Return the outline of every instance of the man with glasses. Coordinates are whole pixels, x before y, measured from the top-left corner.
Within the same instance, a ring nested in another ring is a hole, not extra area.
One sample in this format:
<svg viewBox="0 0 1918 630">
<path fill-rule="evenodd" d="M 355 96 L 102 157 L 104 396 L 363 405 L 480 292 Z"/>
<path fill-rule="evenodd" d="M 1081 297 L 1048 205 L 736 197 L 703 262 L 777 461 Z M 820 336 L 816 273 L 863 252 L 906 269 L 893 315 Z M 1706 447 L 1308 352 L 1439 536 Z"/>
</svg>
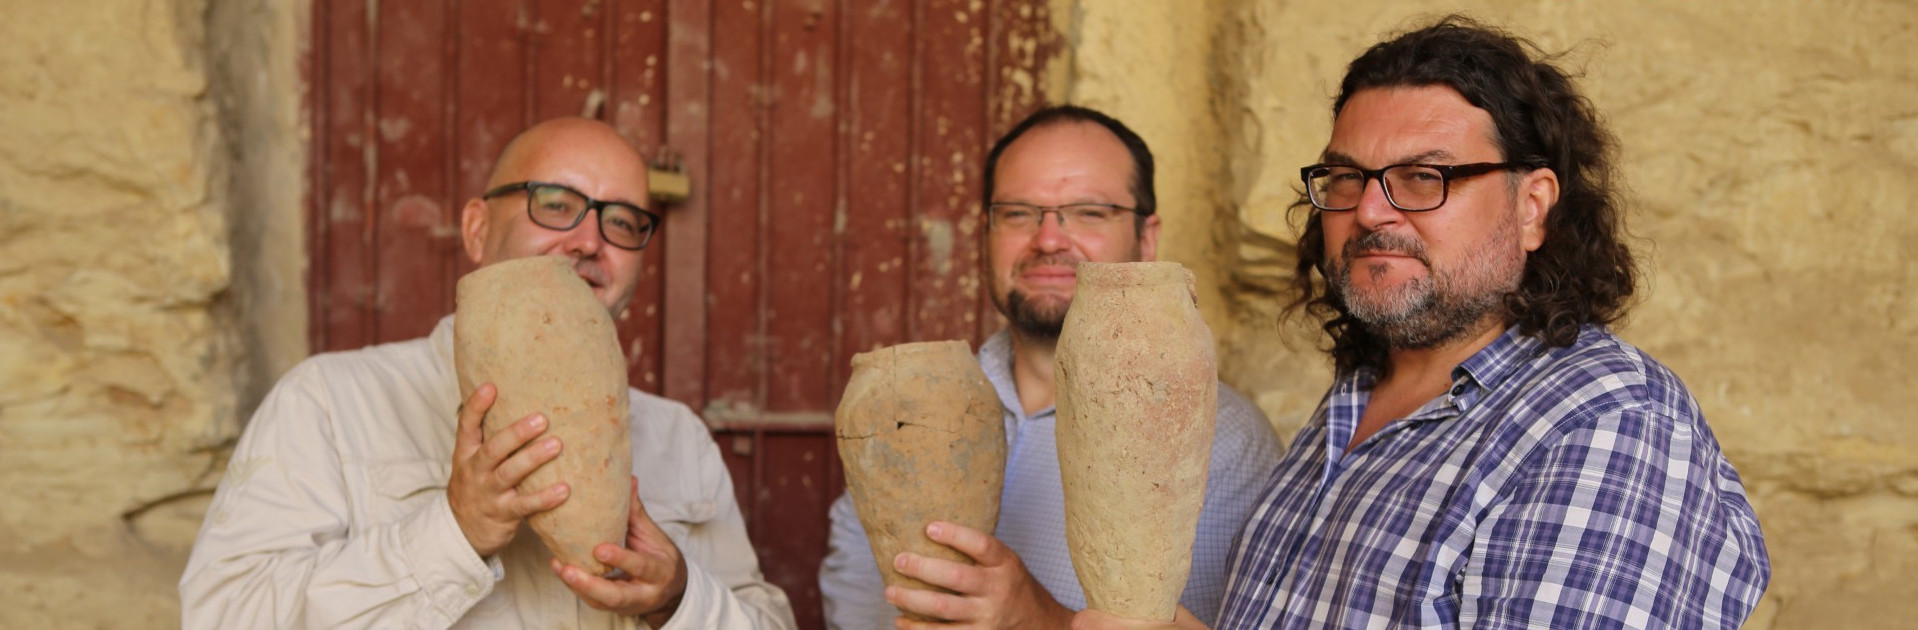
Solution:
<svg viewBox="0 0 1918 630">
<path fill-rule="evenodd" d="M 978 360 L 1001 398 L 1010 446 L 999 520 L 993 535 L 943 522 L 933 523 L 925 534 L 975 560 L 971 565 L 905 553 L 890 559 L 901 572 L 952 592 L 884 587 L 850 496 L 842 496 L 832 507 L 831 550 L 820 575 L 829 626 L 850 629 L 889 627 L 902 610 L 978 628 L 1060 628 L 1086 603 L 1065 545 L 1063 493 L 1053 433 L 1056 418 L 1053 361 L 1057 339 L 1075 290 L 1075 264 L 1155 260 L 1161 220 L 1156 213 L 1152 157 L 1143 140 L 1120 122 L 1088 108 L 1062 106 L 1040 110 L 1014 127 L 989 152 L 985 166 L 986 270 L 993 302 L 1011 324 L 981 344 Z M 1181 601 L 1203 615 L 1215 611 L 1223 591 L 1231 545 L 1256 502 L 1277 455 L 1277 440 L 1263 414 L 1236 392 L 1221 383 L 1214 447 L 1189 581 Z M 899 618 L 899 628 L 923 628 L 931 624 Z"/>
<path fill-rule="evenodd" d="M 619 571 L 604 577 L 559 564 L 522 525 L 528 516 L 562 505 L 569 491 L 564 483 L 521 494 L 516 484 L 569 446 L 544 436 L 545 418 L 535 413 L 484 439 L 480 422 L 497 395 L 489 384 L 460 401 L 453 364 L 452 315 L 425 338 L 312 357 L 289 372 L 260 406 L 236 447 L 180 583 L 185 628 L 567 627 L 574 628 L 794 628 L 786 595 L 762 578 L 723 462 L 703 423 L 682 404 L 630 390 L 635 492 L 626 540 L 598 546 L 594 555 Z M 637 151 L 608 125 L 587 119 L 560 119 L 538 124 L 507 143 L 484 192 L 461 210 L 461 234 L 466 254 L 480 266 L 533 255 L 566 256 L 602 304 L 616 316 L 626 308 L 640 275 L 640 250 L 651 241 L 660 219 L 639 205 L 648 199 L 647 168 Z"/>
<path fill-rule="evenodd" d="M 1265 500 L 1245 529 L 1218 628 L 1737 628 L 1753 610 L 1769 578 L 1768 559 L 1757 520 L 1739 479 L 1682 382 L 1669 369 L 1607 330 L 1625 314 L 1638 269 L 1623 239 L 1621 196 L 1612 183 L 1612 141 L 1570 79 L 1525 41 L 1455 16 L 1373 47 L 1351 64 L 1333 106 L 1334 128 L 1320 161 L 1301 172 L 1309 215 L 1300 241 L 1294 306 L 1324 318 L 1337 373 L 1334 384 L 1279 466 Z M 1151 628 L 1088 612 L 1075 628 Z M 1199 627 L 1198 620 L 1182 615 L 1178 627 Z"/>
</svg>

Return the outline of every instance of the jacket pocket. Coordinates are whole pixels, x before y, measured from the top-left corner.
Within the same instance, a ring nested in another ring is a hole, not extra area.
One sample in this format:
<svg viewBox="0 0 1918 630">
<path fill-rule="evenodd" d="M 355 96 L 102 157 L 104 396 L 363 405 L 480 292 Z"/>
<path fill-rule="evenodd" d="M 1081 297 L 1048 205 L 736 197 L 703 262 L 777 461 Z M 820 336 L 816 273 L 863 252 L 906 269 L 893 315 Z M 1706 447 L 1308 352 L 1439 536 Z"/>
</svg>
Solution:
<svg viewBox="0 0 1918 630">
<path fill-rule="evenodd" d="M 450 471 L 450 462 L 417 459 L 370 463 L 363 466 L 367 487 L 371 491 L 364 506 L 364 518 L 376 523 L 388 523 L 397 521 L 418 510 L 423 503 L 443 497 Z"/>
<path fill-rule="evenodd" d="M 450 463 L 430 460 L 408 460 L 371 464 L 367 466 L 370 482 L 375 492 L 384 497 L 395 500 L 405 499 L 424 491 L 445 489 L 450 472 Z"/>
</svg>

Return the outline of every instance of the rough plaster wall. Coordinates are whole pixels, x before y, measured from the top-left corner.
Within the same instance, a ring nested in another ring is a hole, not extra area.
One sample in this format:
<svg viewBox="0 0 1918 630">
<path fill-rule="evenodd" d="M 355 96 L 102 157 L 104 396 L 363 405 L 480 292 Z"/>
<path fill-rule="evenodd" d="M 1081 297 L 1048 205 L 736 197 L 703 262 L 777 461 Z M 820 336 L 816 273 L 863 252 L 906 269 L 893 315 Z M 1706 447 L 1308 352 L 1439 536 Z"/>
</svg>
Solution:
<svg viewBox="0 0 1918 630">
<path fill-rule="evenodd" d="M 234 432 L 234 320 L 223 294 L 230 287 L 224 169 L 203 56 L 205 3 L 195 0 L 95 0 L 85 7 L 35 0 L 0 0 L 0 121 L 0 484 L 8 493 L 0 507 L 0 627 L 161 627 L 177 624 L 176 580 L 199 520 L 198 509 L 165 499 L 202 481 L 215 457 L 204 449 Z"/>
<path fill-rule="evenodd" d="M 307 182 L 307 149 L 310 130 L 303 117 L 304 82 L 298 65 L 308 43 L 309 2 L 302 0 L 215 0 L 208 13 L 212 93 L 218 105 L 232 177 L 225 184 L 230 192 L 234 298 L 246 358 L 238 378 L 239 410 L 252 410 L 279 376 L 308 354 L 307 305 L 303 274 L 307 263 L 302 210 Z"/>
<path fill-rule="evenodd" d="M 1754 496 L 1772 553 L 1775 579 L 1749 628 L 1903 627 L 1918 613 L 1918 430 L 1910 426 L 1918 392 L 1910 375 L 1918 370 L 1918 221 L 1907 211 L 1918 194 L 1918 5 L 1896 2 L 1663 3 L 1518 1 L 1341 3 L 1257 2 L 1191 6 L 1184 17 L 1132 3 L 1060 0 L 1082 25 L 1113 24 L 1068 35 L 1076 63 L 1068 94 L 1092 96 L 1141 129 L 1162 155 L 1221 154 L 1220 179 L 1201 186 L 1161 175 L 1162 204 L 1198 206 L 1182 223 L 1214 210 L 1224 312 L 1207 312 L 1221 338 L 1223 377 L 1253 395 L 1287 437 L 1316 403 L 1330 376 L 1311 325 L 1274 323 L 1293 255 L 1297 166 L 1312 162 L 1330 132 L 1330 100 L 1345 63 L 1387 32 L 1423 23 L 1436 12 L 1462 10 L 1513 28 L 1586 70 L 1582 83 L 1621 141 L 1623 172 L 1635 203 L 1629 221 L 1648 270 L 1639 305 L 1620 333 L 1670 365 L 1690 386 Z M 1132 55 L 1100 32 L 1125 33 L 1136 50 L 1210 50 L 1210 69 L 1183 53 Z M 1206 259 L 1204 238 L 1185 233 L 1164 254 L 1174 260 Z M 1121 71 L 1087 73 L 1093 56 L 1122 55 Z M 1198 76 L 1209 77 L 1211 95 L 1164 96 L 1205 88 Z"/>
</svg>

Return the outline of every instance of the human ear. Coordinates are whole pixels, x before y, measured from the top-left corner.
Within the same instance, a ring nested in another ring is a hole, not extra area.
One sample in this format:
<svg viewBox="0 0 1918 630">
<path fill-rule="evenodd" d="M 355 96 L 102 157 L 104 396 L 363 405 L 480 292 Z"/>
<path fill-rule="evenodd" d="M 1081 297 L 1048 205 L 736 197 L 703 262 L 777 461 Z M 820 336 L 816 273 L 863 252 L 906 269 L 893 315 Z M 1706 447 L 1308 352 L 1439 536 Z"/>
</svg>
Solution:
<svg viewBox="0 0 1918 630">
<path fill-rule="evenodd" d="M 1156 252 L 1158 240 L 1161 228 L 1161 220 L 1157 213 L 1147 215 L 1138 232 L 1140 260 L 1144 262 L 1151 262 L 1157 260 Z"/>
<path fill-rule="evenodd" d="M 1554 207 L 1559 197 L 1559 188 L 1556 173 L 1548 168 L 1539 168 L 1528 173 L 1519 186 L 1515 209 L 1521 232 L 1521 243 L 1525 251 L 1535 251 L 1541 246 L 1546 235 L 1546 220 L 1549 213 Z"/>
<path fill-rule="evenodd" d="M 490 230 L 490 209 L 483 199 L 473 198 L 462 209 L 460 227 L 463 248 L 470 261 L 477 265 L 481 264 L 487 235 Z"/>
</svg>

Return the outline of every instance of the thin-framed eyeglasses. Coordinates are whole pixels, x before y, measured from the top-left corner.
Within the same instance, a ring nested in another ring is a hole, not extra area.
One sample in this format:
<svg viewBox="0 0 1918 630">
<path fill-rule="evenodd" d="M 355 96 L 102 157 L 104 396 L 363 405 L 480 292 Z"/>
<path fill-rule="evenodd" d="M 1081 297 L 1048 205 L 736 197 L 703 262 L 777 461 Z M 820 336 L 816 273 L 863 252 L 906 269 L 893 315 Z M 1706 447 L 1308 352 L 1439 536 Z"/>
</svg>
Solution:
<svg viewBox="0 0 1918 630">
<path fill-rule="evenodd" d="M 598 210 L 598 226 L 601 237 L 608 245 L 627 250 L 642 250 L 660 226 L 660 216 L 631 203 L 597 200 L 563 184 L 534 181 L 524 181 L 502 185 L 486 191 L 481 198 L 487 200 L 521 191 L 526 193 L 528 217 L 538 226 L 566 232 L 577 226 L 590 211 Z"/>
<path fill-rule="evenodd" d="M 1094 203 L 1082 203 L 1048 206 L 1011 202 L 995 202 L 988 205 L 988 218 L 992 227 L 1018 233 L 1036 232 L 1048 213 L 1058 215 L 1061 230 L 1068 233 L 1098 233 L 1120 223 L 1122 218 L 1128 219 L 1140 213 L 1138 209 L 1114 204 Z"/>
<path fill-rule="evenodd" d="M 1350 165 L 1318 164 L 1301 168 L 1301 174 L 1310 202 L 1318 210 L 1335 212 L 1355 209 L 1363 196 L 1368 181 L 1375 179 L 1381 183 L 1387 201 L 1396 209 L 1408 212 L 1422 212 L 1437 209 L 1448 200 L 1450 182 L 1499 171 L 1544 168 L 1541 164 L 1533 162 L 1501 162 L 1454 165 L 1438 165 L 1411 163 L 1395 164 L 1378 169 L 1369 170 Z"/>
</svg>

